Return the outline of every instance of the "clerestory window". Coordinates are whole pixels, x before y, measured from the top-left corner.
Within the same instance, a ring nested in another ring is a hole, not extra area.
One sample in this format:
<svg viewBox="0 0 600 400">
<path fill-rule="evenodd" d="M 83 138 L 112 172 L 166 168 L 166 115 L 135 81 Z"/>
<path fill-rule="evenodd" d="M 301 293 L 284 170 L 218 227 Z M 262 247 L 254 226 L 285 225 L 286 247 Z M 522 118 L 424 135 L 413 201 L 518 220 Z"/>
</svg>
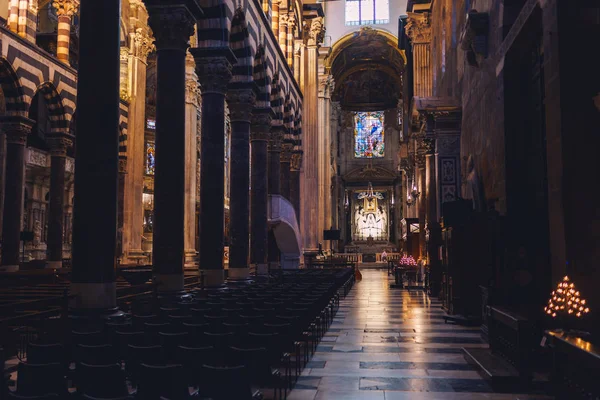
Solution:
<svg viewBox="0 0 600 400">
<path fill-rule="evenodd" d="M 389 0 L 346 0 L 345 7 L 345 23 L 347 26 L 356 25 L 389 24 Z"/>
</svg>

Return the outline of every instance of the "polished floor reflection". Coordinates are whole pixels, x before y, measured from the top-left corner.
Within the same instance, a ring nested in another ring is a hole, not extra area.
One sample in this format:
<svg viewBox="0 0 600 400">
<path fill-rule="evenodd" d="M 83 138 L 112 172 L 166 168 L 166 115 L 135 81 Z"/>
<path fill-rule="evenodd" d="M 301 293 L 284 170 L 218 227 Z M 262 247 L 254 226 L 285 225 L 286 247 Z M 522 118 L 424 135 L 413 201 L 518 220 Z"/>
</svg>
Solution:
<svg viewBox="0 0 600 400">
<path fill-rule="evenodd" d="M 431 299 L 420 291 L 412 291 L 388 288 L 390 281 L 385 270 L 362 270 L 363 278 L 342 302 L 340 309 L 333 323 L 288 399 L 293 400 L 316 400 L 327 399 L 362 400 L 435 399 L 446 400 L 463 399 L 467 400 L 544 399 L 549 397 L 529 394 L 496 393 L 471 365 L 466 363 L 461 348 L 488 346 L 480 339 L 479 328 L 464 327 L 445 323 L 439 301 Z"/>
</svg>

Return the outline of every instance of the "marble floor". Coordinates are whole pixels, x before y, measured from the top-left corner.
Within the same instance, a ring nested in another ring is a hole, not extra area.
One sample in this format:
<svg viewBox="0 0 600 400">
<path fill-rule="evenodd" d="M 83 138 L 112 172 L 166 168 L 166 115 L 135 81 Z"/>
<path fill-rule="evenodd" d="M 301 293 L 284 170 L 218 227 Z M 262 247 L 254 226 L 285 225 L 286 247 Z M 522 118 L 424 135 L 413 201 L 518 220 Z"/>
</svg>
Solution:
<svg viewBox="0 0 600 400">
<path fill-rule="evenodd" d="M 341 301 L 340 309 L 332 325 L 288 398 L 290 400 L 376 400 L 398 400 L 402 399 L 427 400 L 437 399 L 444 400 L 462 399 L 467 400 L 548 399 L 547 395 L 496 393 L 471 365 L 466 364 L 461 347 L 487 347 L 480 337 L 478 328 L 465 327 L 444 323 L 440 302 L 429 298 L 423 292 L 389 288 L 390 279 L 385 270 L 362 269 L 363 280 L 357 283 L 346 298 Z"/>
</svg>

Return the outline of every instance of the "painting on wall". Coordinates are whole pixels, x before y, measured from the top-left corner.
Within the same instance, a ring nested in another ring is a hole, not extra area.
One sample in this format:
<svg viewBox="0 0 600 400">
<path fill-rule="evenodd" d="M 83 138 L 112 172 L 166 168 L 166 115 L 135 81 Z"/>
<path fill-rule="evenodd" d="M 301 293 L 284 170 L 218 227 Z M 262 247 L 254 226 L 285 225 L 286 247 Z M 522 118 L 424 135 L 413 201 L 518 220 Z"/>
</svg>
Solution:
<svg viewBox="0 0 600 400">
<path fill-rule="evenodd" d="M 376 112 L 357 112 L 354 116 L 355 155 L 356 158 L 380 158 L 384 157 L 384 150 L 385 146 L 384 139 L 384 114 L 381 110 Z"/>
</svg>

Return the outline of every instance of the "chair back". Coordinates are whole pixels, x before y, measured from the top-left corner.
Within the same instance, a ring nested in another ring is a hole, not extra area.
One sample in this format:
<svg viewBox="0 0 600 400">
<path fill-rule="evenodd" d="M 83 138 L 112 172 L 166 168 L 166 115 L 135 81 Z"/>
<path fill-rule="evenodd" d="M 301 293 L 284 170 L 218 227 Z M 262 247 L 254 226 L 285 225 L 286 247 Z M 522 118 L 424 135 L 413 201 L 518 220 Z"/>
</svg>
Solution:
<svg viewBox="0 0 600 400">
<path fill-rule="evenodd" d="M 97 365 L 92 365 L 83 362 L 77 365 L 76 373 L 77 379 L 77 391 L 79 395 L 86 395 L 103 398 L 120 397 L 129 395 L 128 387 L 126 383 L 126 378 L 124 372 L 119 364 Z"/>
<path fill-rule="evenodd" d="M 61 395 L 67 395 L 67 390 L 64 365 L 60 363 L 37 364 L 20 362 L 17 369 L 17 394 L 28 396 L 39 396 L 54 393 Z"/>
</svg>

